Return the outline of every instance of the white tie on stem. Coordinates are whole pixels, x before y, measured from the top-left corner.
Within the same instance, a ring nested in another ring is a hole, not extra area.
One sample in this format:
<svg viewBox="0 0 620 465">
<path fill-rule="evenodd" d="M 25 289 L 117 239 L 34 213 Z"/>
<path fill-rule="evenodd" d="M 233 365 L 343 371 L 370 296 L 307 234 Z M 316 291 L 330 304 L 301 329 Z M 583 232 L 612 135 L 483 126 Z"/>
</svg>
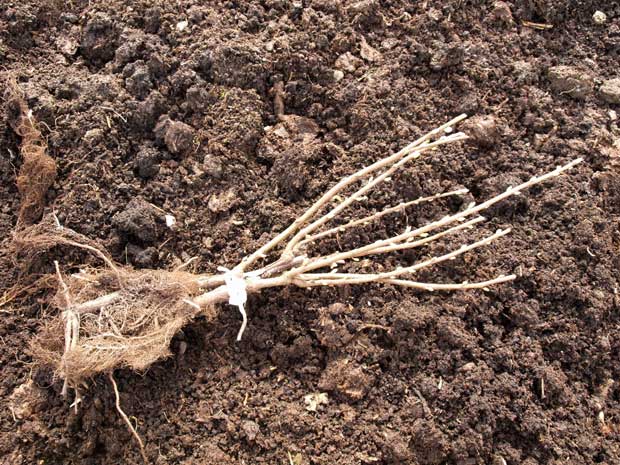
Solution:
<svg viewBox="0 0 620 465">
<path fill-rule="evenodd" d="M 245 280 L 242 272 L 238 270 L 231 270 L 224 267 L 218 267 L 218 270 L 224 272 L 224 280 L 229 296 L 229 304 L 232 305 L 237 306 L 242 316 L 242 324 L 237 336 L 236 340 L 240 341 L 247 325 L 247 314 L 244 307 L 247 301 L 247 289 Z"/>
</svg>

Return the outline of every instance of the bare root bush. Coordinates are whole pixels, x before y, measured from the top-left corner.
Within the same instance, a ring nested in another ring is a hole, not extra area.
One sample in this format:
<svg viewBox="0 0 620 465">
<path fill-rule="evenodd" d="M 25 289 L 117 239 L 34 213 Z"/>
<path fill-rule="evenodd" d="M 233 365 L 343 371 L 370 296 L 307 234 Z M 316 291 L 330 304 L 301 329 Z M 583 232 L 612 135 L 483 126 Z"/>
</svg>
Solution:
<svg viewBox="0 0 620 465">
<path fill-rule="evenodd" d="M 360 218 L 342 220 L 344 211 L 355 204 L 362 203 L 407 164 L 445 145 L 464 140 L 466 135 L 451 129 L 466 116 L 461 115 L 418 139 L 401 150 L 362 169 L 338 182 L 286 229 L 256 251 L 246 257 L 234 268 L 215 275 L 196 275 L 180 271 L 139 271 L 114 264 L 108 254 L 94 242 L 49 220 L 24 231 L 20 238 L 23 252 L 32 254 L 55 245 L 68 245 L 86 249 L 101 259 L 104 264 L 100 269 L 89 268 L 65 277 L 57 266 L 58 292 L 53 303 L 61 310 L 34 340 L 33 351 L 40 361 L 53 367 L 67 388 L 74 388 L 77 393 L 85 380 L 94 375 L 123 367 L 140 371 L 169 354 L 169 343 L 174 334 L 198 315 L 212 314 L 215 304 L 226 302 L 239 306 L 244 321 L 237 339 L 242 336 L 246 324 L 245 303 L 247 294 L 257 293 L 266 288 L 293 285 L 302 287 L 335 286 L 374 283 L 395 285 L 429 291 L 478 289 L 512 280 L 514 275 L 502 275 L 477 282 L 440 283 L 419 281 L 414 278 L 421 271 L 484 247 L 509 233 L 509 229 L 483 233 L 476 239 L 454 246 L 449 239 L 456 237 L 472 238 L 474 230 L 486 221 L 480 214 L 493 205 L 562 173 L 579 163 L 579 159 L 515 186 L 479 204 L 470 204 L 458 211 L 414 228 L 407 228 L 401 233 L 360 246 L 325 254 L 314 254 L 314 250 L 323 250 L 327 238 L 377 222 L 387 215 L 402 212 L 410 206 L 465 194 L 466 189 L 434 194 L 399 204 Z M 423 248 L 440 242 L 446 245 L 438 255 L 419 253 L 420 260 L 402 266 L 367 272 L 357 264 L 361 259 L 376 263 L 383 257 L 401 251 Z"/>
</svg>

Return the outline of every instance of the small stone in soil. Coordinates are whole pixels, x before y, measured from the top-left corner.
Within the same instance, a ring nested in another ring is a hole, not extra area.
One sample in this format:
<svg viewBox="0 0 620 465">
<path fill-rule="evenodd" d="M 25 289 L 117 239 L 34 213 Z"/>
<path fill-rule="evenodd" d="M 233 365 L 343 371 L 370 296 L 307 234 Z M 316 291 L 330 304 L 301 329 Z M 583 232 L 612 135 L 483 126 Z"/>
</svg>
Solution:
<svg viewBox="0 0 620 465">
<path fill-rule="evenodd" d="M 593 89 L 593 80 L 587 71 L 581 70 L 576 67 L 561 65 L 550 68 L 548 72 L 548 76 L 550 81 L 551 87 L 556 93 L 566 94 L 575 99 L 582 100 L 592 93 Z"/>
<path fill-rule="evenodd" d="M 306 405 L 306 410 L 312 412 L 316 412 L 320 406 L 329 403 L 329 396 L 325 393 L 312 393 L 304 396 L 304 402 Z"/>
<path fill-rule="evenodd" d="M 595 24 L 600 25 L 604 24 L 607 20 L 607 16 L 604 12 L 600 11 L 597 10 L 593 15 L 593 20 Z"/>
<path fill-rule="evenodd" d="M 514 61 L 512 65 L 513 67 L 513 74 L 517 83 L 522 85 L 527 84 L 532 84 L 538 82 L 538 74 L 534 65 L 530 62 L 524 60 Z"/>
<path fill-rule="evenodd" d="M 82 141 L 85 145 L 89 147 L 93 147 L 103 140 L 104 134 L 103 129 L 99 128 L 95 128 L 87 131 L 83 136 Z"/>
<path fill-rule="evenodd" d="M 337 59 L 335 63 L 335 67 L 340 70 L 350 72 L 354 72 L 358 67 L 362 65 L 362 60 L 356 57 L 352 54 L 350 52 L 346 52 Z"/>
<path fill-rule="evenodd" d="M 472 142 L 480 147 L 488 148 L 496 144 L 499 140 L 501 135 L 496 120 L 493 116 L 480 116 L 472 118 L 463 125 L 463 130 L 470 138 Z"/>
<path fill-rule="evenodd" d="M 366 40 L 362 36 L 360 48 L 360 53 L 361 57 L 367 61 L 371 62 L 375 62 L 381 60 L 381 53 L 369 45 Z"/>
<path fill-rule="evenodd" d="M 251 442 L 255 440 L 260 431 L 260 427 L 256 422 L 252 421 L 246 421 L 242 423 L 242 429 L 247 439 Z"/>
<path fill-rule="evenodd" d="M 620 104 L 620 78 L 616 78 L 604 81 L 599 90 L 601 98 L 608 103 L 615 104 Z"/>
<path fill-rule="evenodd" d="M 235 200 L 236 195 L 233 190 L 231 190 L 218 194 L 212 195 L 208 202 L 208 208 L 214 213 L 221 213 L 225 212 L 229 210 L 233 207 Z"/>
<path fill-rule="evenodd" d="M 507 26 L 511 26 L 514 22 L 513 18 L 512 13 L 509 6 L 506 2 L 502 1 L 496 1 L 493 5 L 493 9 L 490 16 L 490 20 L 493 22 L 506 25 Z"/>
<path fill-rule="evenodd" d="M 217 179 L 221 178 L 223 173 L 223 164 L 219 158 L 212 154 L 206 154 L 203 160 L 202 168 L 207 175 Z"/>
</svg>

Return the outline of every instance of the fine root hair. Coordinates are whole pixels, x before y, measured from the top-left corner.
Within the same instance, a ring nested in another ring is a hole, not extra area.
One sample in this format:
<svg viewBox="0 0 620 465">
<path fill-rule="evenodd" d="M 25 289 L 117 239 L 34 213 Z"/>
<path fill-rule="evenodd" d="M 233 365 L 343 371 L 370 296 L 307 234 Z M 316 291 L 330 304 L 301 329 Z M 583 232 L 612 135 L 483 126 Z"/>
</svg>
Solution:
<svg viewBox="0 0 620 465">
<path fill-rule="evenodd" d="M 31 225 L 41 218 L 45 205 L 45 197 L 48 189 L 55 181 L 57 174 L 56 163 L 47 153 L 47 143 L 40 131 L 36 122 L 29 109 L 15 80 L 9 78 L 5 94 L 9 115 L 9 122 L 12 128 L 21 138 L 20 152 L 22 157 L 22 163 L 17 178 L 17 187 L 20 194 L 20 206 L 17 223 L 17 227 Z"/>
<path fill-rule="evenodd" d="M 44 364 L 54 367 L 58 376 L 64 380 L 67 387 L 77 387 L 85 380 L 97 374 L 111 371 L 117 368 L 129 368 L 136 371 L 144 371 L 154 362 L 169 355 L 169 347 L 172 337 L 202 310 L 189 300 L 198 290 L 194 276 L 185 272 L 171 272 L 160 270 L 137 270 L 117 267 L 116 270 L 86 268 L 64 277 L 58 267 L 57 272 L 59 288 L 54 300 L 54 306 L 63 310 L 58 316 L 50 318 L 34 340 L 31 349 L 35 358 Z M 117 297 L 114 302 L 97 309 L 90 307 L 80 308 L 80 304 L 111 293 Z"/>
</svg>

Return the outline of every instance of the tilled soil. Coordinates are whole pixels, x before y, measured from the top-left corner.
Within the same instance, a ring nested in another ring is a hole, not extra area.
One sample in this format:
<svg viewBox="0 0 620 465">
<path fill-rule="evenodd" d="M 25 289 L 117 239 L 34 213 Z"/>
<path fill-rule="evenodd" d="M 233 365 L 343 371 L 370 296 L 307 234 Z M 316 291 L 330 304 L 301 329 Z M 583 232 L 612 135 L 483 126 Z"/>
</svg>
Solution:
<svg viewBox="0 0 620 465">
<path fill-rule="evenodd" d="M 145 442 L 150 462 L 164 464 L 509 464 L 620 464 L 620 328 L 618 282 L 620 231 L 620 75 L 620 5 L 616 1 L 537 0 L 491 1 L 305 0 L 134 2 L 72 1 L 16 2 L 5 0 L 0 5 L 0 56 L 4 73 L 16 78 L 56 160 L 59 175 L 47 194 L 47 208 L 64 225 L 102 243 L 118 261 L 142 268 L 172 268 L 195 256 L 193 272 L 214 272 L 219 265 L 231 266 L 283 228 L 339 178 L 391 152 L 462 111 L 474 116 L 466 126 L 472 141 L 422 158 L 393 179 L 389 191 L 374 194 L 359 213 L 449 189 L 467 187 L 472 193 L 460 202 L 480 201 L 574 158 L 586 159 L 572 172 L 488 211 L 487 231 L 512 225 L 513 233 L 485 250 L 424 272 L 421 280 L 447 282 L 517 273 L 517 280 L 482 291 L 427 293 L 376 285 L 333 290 L 274 289 L 249 299 L 249 326 L 241 343 L 234 342 L 240 319 L 235 308 L 223 305 L 214 321 L 197 320 L 174 338 L 171 357 L 142 373 L 116 371 L 122 405 Z M 62 382 L 34 363 L 27 346 L 53 309 L 45 290 L 4 300 L 1 311 L 0 452 L 3 464 L 110 464 L 143 462 L 136 444 L 114 408 L 114 396 L 105 377 L 93 378 L 77 410 L 60 393 Z M 1 290 L 8 290 L 24 270 L 8 251 L 19 208 L 16 177 L 21 164 L 19 144 L 4 103 L 0 117 L 0 183 Z M 333 246 L 347 248 L 461 208 L 454 200 L 414 208 L 360 234 L 343 234 Z M 68 270 L 93 259 L 73 250 L 55 249 L 27 271 L 36 276 L 52 272 L 53 258 Z M 173 229 L 165 226 L 166 213 L 177 219 Z"/>
</svg>

